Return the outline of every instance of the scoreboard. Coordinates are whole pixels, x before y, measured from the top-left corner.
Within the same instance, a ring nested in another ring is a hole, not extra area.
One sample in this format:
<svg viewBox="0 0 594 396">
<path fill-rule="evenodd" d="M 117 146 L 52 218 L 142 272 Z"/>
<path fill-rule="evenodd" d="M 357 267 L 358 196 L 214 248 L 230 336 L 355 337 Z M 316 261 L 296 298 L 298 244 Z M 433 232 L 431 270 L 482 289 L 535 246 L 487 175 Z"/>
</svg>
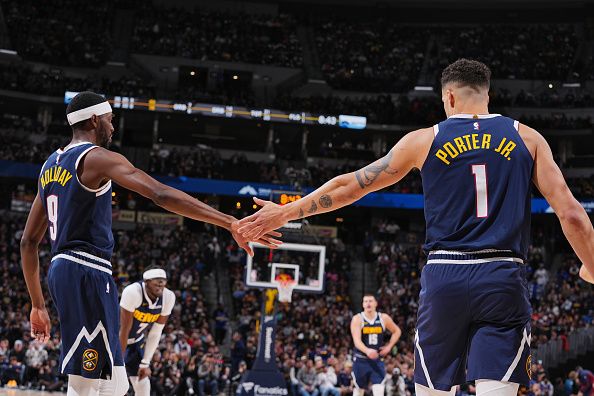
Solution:
<svg viewBox="0 0 594 396">
<path fill-rule="evenodd" d="M 199 115 L 211 117 L 244 119 L 262 121 L 314 125 L 332 126 L 349 129 L 361 130 L 367 128 L 367 118 L 363 116 L 349 115 L 322 115 L 299 111 L 288 112 L 280 110 L 264 108 L 248 108 L 236 106 L 189 102 L 176 102 L 169 100 L 162 100 L 151 98 L 137 98 L 133 97 L 104 95 L 115 109 L 138 110 L 171 113 L 183 113 L 191 115 Z M 78 92 L 66 91 L 64 98 L 66 105 Z"/>
<path fill-rule="evenodd" d="M 280 205 L 285 205 L 289 203 L 294 202 L 302 198 L 305 194 L 299 191 L 271 190 L 270 202 L 271 201 Z"/>
</svg>

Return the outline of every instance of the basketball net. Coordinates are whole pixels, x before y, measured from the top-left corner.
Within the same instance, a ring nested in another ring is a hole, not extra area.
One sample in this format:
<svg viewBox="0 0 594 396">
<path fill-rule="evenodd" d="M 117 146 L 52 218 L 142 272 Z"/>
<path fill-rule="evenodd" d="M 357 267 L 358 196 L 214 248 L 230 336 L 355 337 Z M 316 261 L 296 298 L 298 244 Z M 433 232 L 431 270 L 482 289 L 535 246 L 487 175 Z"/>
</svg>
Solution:
<svg viewBox="0 0 594 396">
<path fill-rule="evenodd" d="M 275 279 L 277 287 L 278 293 L 278 298 L 279 302 L 291 302 L 292 296 L 292 292 L 295 286 L 296 286 L 296 282 L 290 275 L 286 274 L 279 274 Z"/>
</svg>

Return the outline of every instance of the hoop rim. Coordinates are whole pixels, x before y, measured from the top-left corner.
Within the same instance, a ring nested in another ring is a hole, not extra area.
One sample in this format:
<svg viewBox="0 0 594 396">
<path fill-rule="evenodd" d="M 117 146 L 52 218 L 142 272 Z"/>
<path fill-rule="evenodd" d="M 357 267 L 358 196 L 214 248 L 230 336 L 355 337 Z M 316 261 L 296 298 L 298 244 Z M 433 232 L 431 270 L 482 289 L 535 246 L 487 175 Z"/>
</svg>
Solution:
<svg viewBox="0 0 594 396">
<path fill-rule="evenodd" d="M 297 281 L 295 279 L 279 280 L 275 279 L 276 290 L 278 291 L 278 300 L 281 302 L 291 302 L 292 296 L 293 291 L 297 285 Z"/>
</svg>

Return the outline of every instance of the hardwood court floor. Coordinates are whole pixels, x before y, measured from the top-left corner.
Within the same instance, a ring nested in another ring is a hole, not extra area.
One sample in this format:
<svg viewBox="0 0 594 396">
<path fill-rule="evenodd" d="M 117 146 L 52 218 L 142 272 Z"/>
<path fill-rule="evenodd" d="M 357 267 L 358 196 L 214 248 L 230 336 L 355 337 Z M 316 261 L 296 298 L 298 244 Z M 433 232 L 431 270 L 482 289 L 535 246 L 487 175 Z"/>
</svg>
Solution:
<svg viewBox="0 0 594 396">
<path fill-rule="evenodd" d="M 33 390 L 23 390 L 3 388 L 0 388 L 0 396 L 39 396 L 43 395 L 44 396 L 55 395 L 59 396 L 60 395 L 64 395 L 64 393 L 56 392 L 44 392 Z"/>
</svg>

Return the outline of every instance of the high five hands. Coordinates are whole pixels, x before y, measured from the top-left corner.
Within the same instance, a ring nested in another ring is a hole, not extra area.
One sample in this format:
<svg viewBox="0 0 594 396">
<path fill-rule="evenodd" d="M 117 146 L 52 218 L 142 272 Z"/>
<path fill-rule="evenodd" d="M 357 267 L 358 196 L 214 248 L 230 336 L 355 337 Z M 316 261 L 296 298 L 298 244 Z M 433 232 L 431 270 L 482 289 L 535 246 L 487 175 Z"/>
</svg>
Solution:
<svg viewBox="0 0 594 396">
<path fill-rule="evenodd" d="M 261 240 L 269 241 L 270 236 L 281 236 L 278 232 L 274 231 L 287 223 L 289 219 L 287 211 L 283 206 L 254 197 L 254 202 L 262 208 L 255 213 L 242 219 L 238 223 L 238 227 L 237 231 L 244 239 L 251 241 L 256 241 L 263 244 Z M 274 243 L 281 242 L 273 239 Z"/>
<path fill-rule="evenodd" d="M 232 222 L 230 231 L 232 235 L 238 246 L 245 250 L 250 256 L 254 255 L 253 249 L 249 246 L 248 242 L 256 242 L 272 249 L 277 248 L 283 242 L 275 238 L 283 236 L 280 232 L 274 231 L 273 229 L 267 232 L 259 233 L 256 238 L 247 236 L 243 233 L 239 231 L 240 226 L 240 221 L 236 220 Z"/>
</svg>

